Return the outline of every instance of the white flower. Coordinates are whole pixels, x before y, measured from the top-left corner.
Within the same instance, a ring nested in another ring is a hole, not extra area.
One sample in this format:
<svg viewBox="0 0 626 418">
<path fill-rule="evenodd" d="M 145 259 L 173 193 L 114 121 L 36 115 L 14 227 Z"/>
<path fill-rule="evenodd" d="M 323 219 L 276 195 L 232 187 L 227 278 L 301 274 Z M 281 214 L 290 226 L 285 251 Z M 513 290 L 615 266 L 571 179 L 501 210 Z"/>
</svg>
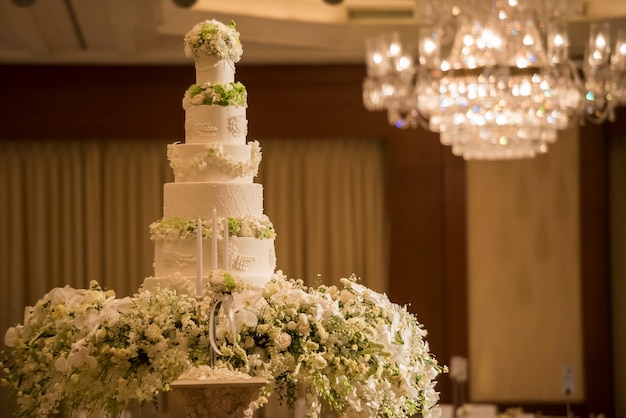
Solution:
<svg viewBox="0 0 626 418">
<path fill-rule="evenodd" d="M 236 329 L 240 330 L 244 327 L 252 328 L 257 326 L 258 322 L 258 312 L 263 308 L 267 306 L 267 302 L 262 296 L 260 289 L 249 289 L 238 293 L 233 294 L 233 299 L 231 305 L 234 315 Z"/>
<path fill-rule="evenodd" d="M 96 331 L 100 325 L 100 316 L 98 311 L 93 310 L 89 310 L 83 314 L 77 316 L 74 320 L 74 325 L 79 329 L 92 333 Z"/>
<path fill-rule="evenodd" d="M 153 323 L 149 325 L 145 332 L 146 337 L 150 340 L 153 341 L 159 341 L 162 336 L 163 331 L 161 329 L 158 325 Z"/>
<path fill-rule="evenodd" d="M 65 357 L 60 357 L 56 359 L 54 364 L 56 369 L 61 372 L 64 373 L 68 372 L 70 370 L 69 363 Z"/>
<path fill-rule="evenodd" d="M 442 412 L 441 407 L 437 406 L 422 412 L 423 418 L 439 418 L 442 416 Z"/>
<path fill-rule="evenodd" d="M 286 350 L 291 344 L 292 340 L 291 336 L 287 333 L 282 332 L 284 333 L 281 333 L 277 336 L 276 337 L 274 341 L 276 345 L 279 350 Z"/>
<path fill-rule="evenodd" d="M 73 367 L 77 368 L 83 365 L 83 364 L 87 364 L 89 368 L 94 369 L 97 367 L 97 360 L 92 356 L 90 354 L 89 348 L 83 346 L 79 346 L 75 352 L 69 354 L 67 360 L 69 364 Z"/>
<path fill-rule="evenodd" d="M 22 326 L 18 325 L 19 326 L 8 328 L 5 334 L 5 344 L 9 347 L 15 347 L 17 344 L 19 340 L 19 336 L 20 334 L 19 330 L 21 330 Z"/>
<path fill-rule="evenodd" d="M 53 306 L 58 305 L 68 300 L 77 294 L 77 290 L 73 288 L 68 285 L 64 287 L 58 287 L 51 290 L 47 295 L 48 298 Z M 44 295 L 44 299 L 46 298 Z"/>
<path fill-rule="evenodd" d="M 324 369 L 327 365 L 327 361 L 319 354 L 314 354 L 316 355 L 312 356 L 312 361 L 311 361 L 313 369 L 320 369 L 318 370 Z"/>
<path fill-rule="evenodd" d="M 133 300 L 129 297 L 124 297 L 126 298 L 119 299 L 115 299 L 115 307 L 119 313 L 124 314 L 128 314 L 132 306 Z"/>
</svg>

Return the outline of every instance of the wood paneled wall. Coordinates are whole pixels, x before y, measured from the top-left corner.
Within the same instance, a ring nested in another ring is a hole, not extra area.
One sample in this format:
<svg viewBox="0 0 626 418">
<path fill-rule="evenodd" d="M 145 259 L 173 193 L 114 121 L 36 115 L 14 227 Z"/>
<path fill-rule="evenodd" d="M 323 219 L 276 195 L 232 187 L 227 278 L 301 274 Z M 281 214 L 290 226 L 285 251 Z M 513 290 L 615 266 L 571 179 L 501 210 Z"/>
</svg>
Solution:
<svg viewBox="0 0 626 418">
<path fill-rule="evenodd" d="M 384 112 L 367 112 L 361 102 L 361 84 L 365 74 L 363 66 L 239 66 L 235 78 L 245 84 L 249 93 L 249 139 L 274 138 L 380 138 L 386 142 L 390 249 L 390 299 L 401 304 L 408 304 L 428 330 L 431 349 L 444 364 L 454 355 L 467 356 L 467 338 L 465 176 L 463 159 L 451 156 L 449 148 L 439 145 L 438 136 L 423 130 L 400 130 L 389 127 Z M 148 140 L 161 139 L 182 140 L 184 119 L 181 101 L 185 89 L 195 81 L 193 66 L 184 67 L 0 66 L 0 95 L 2 102 L 0 117 L 0 140 L 31 139 L 79 139 L 83 138 Z M 611 356 L 604 357 L 606 347 L 602 344 L 587 344 L 588 356 L 595 357 L 586 370 L 588 397 L 607 403 L 607 385 L 593 386 L 607 377 Z M 597 320 L 606 320 L 593 309 L 604 302 L 605 289 L 599 287 L 599 292 L 586 295 L 585 328 Z M 585 224 L 604 209 L 583 203 L 583 240 L 590 234 L 601 240 L 603 231 L 591 231 L 592 224 Z M 448 377 L 442 376 L 439 385 L 444 403 L 452 401 Z M 583 263 L 584 282 L 592 286 L 596 279 L 593 270 Z M 610 339 L 604 327 L 587 337 Z M 603 179 L 592 173 L 588 179 L 588 187 Z"/>
</svg>

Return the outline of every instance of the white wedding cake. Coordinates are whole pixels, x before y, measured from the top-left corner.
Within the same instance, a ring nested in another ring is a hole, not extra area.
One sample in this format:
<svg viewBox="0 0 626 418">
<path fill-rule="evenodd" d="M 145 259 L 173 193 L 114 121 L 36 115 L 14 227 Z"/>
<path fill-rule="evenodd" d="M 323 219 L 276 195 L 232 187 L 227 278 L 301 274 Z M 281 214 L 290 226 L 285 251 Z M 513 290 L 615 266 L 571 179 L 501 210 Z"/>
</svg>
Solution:
<svg viewBox="0 0 626 418">
<path fill-rule="evenodd" d="M 154 277 L 145 278 L 143 286 L 149 290 L 166 287 L 189 290 L 197 289 L 200 275 L 207 281 L 212 271 L 226 271 L 236 275 L 245 283 L 254 286 L 262 286 L 273 276 L 276 266 L 274 241 L 275 231 L 263 208 L 263 186 L 253 182 L 262 158 L 258 141 L 247 142 L 247 93 L 243 84 L 235 81 L 235 64 L 241 58 L 242 48 L 234 23 L 227 25 L 214 20 L 196 24 L 185 37 L 185 54 L 195 60 L 196 82 L 186 92 L 183 99 L 185 114 L 185 142 L 169 144 L 167 153 L 176 181 L 164 185 L 164 217 L 150 225 L 150 232 L 155 244 Z"/>
</svg>

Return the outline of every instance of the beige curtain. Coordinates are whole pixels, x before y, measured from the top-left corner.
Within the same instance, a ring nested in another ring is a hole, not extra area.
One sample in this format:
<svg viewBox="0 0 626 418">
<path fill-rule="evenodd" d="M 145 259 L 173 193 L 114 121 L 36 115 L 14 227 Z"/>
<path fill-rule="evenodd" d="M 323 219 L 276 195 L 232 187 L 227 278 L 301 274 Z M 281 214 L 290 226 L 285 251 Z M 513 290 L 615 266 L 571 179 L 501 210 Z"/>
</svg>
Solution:
<svg viewBox="0 0 626 418">
<path fill-rule="evenodd" d="M 274 224 L 277 232 L 276 246 L 278 267 L 289 277 L 302 279 L 311 286 L 318 281 L 337 284 L 340 278 L 354 274 L 362 279 L 362 283 L 380 291 L 385 291 L 387 280 L 387 236 L 384 187 L 385 177 L 383 145 L 381 141 L 359 139 L 355 140 L 262 140 L 263 160 L 258 181 L 264 185 L 265 200 L 264 205 L 265 211 Z"/>
<path fill-rule="evenodd" d="M 0 142 L 0 230 L 4 231 L 0 245 L 3 306 L 11 306 L 17 309 L 14 313 L 21 316 L 23 303 L 32 304 L 52 287 L 67 285 L 85 288 L 93 278 L 122 296 L 132 294 L 143 280 L 152 270 L 152 251 L 147 225 L 161 216 L 162 184 L 171 177 L 170 170 L 163 163 L 165 156 L 165 143 L 128 141 L 35 141 L 33 142 Z"/>
</svg>

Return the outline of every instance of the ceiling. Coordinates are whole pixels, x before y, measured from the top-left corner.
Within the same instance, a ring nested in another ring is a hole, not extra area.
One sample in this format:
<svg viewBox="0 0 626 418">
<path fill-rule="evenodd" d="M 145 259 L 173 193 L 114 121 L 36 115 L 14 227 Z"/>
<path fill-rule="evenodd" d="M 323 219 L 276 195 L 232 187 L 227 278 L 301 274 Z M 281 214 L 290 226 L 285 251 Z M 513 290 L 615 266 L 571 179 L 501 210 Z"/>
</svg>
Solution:
<svg viewBox="0 0 626 418">
<path fill-rule="evenodd" d="M 396 30 L 405 38 L 415 37 L 417 30 L 413 14 L 414 0 L 345 0 L 337 5 L 326 4 L 323 0 L 197 0 L 190 8 L 177 6 L 173 0 L 1 0 L 0 5 L 0 63 L 31 64 L 133 64 L 140 65 L 189 63 L 183 52 L 182 39 L 191 27 L 202 20 L 215 19 L 225 22 L 235 21 L 245 50 L 240 64 L 343 63 L 363 63 L 364 38 Z M 626 0 L 585 0 L 586 17 L 571 27 L 572 54 L 581 53 L 586 36 L 588 19 L 617 19 L 617 25 L 626 28 Z M 181 4 L 192 0 L 175 0 Z"/>
</svg>

